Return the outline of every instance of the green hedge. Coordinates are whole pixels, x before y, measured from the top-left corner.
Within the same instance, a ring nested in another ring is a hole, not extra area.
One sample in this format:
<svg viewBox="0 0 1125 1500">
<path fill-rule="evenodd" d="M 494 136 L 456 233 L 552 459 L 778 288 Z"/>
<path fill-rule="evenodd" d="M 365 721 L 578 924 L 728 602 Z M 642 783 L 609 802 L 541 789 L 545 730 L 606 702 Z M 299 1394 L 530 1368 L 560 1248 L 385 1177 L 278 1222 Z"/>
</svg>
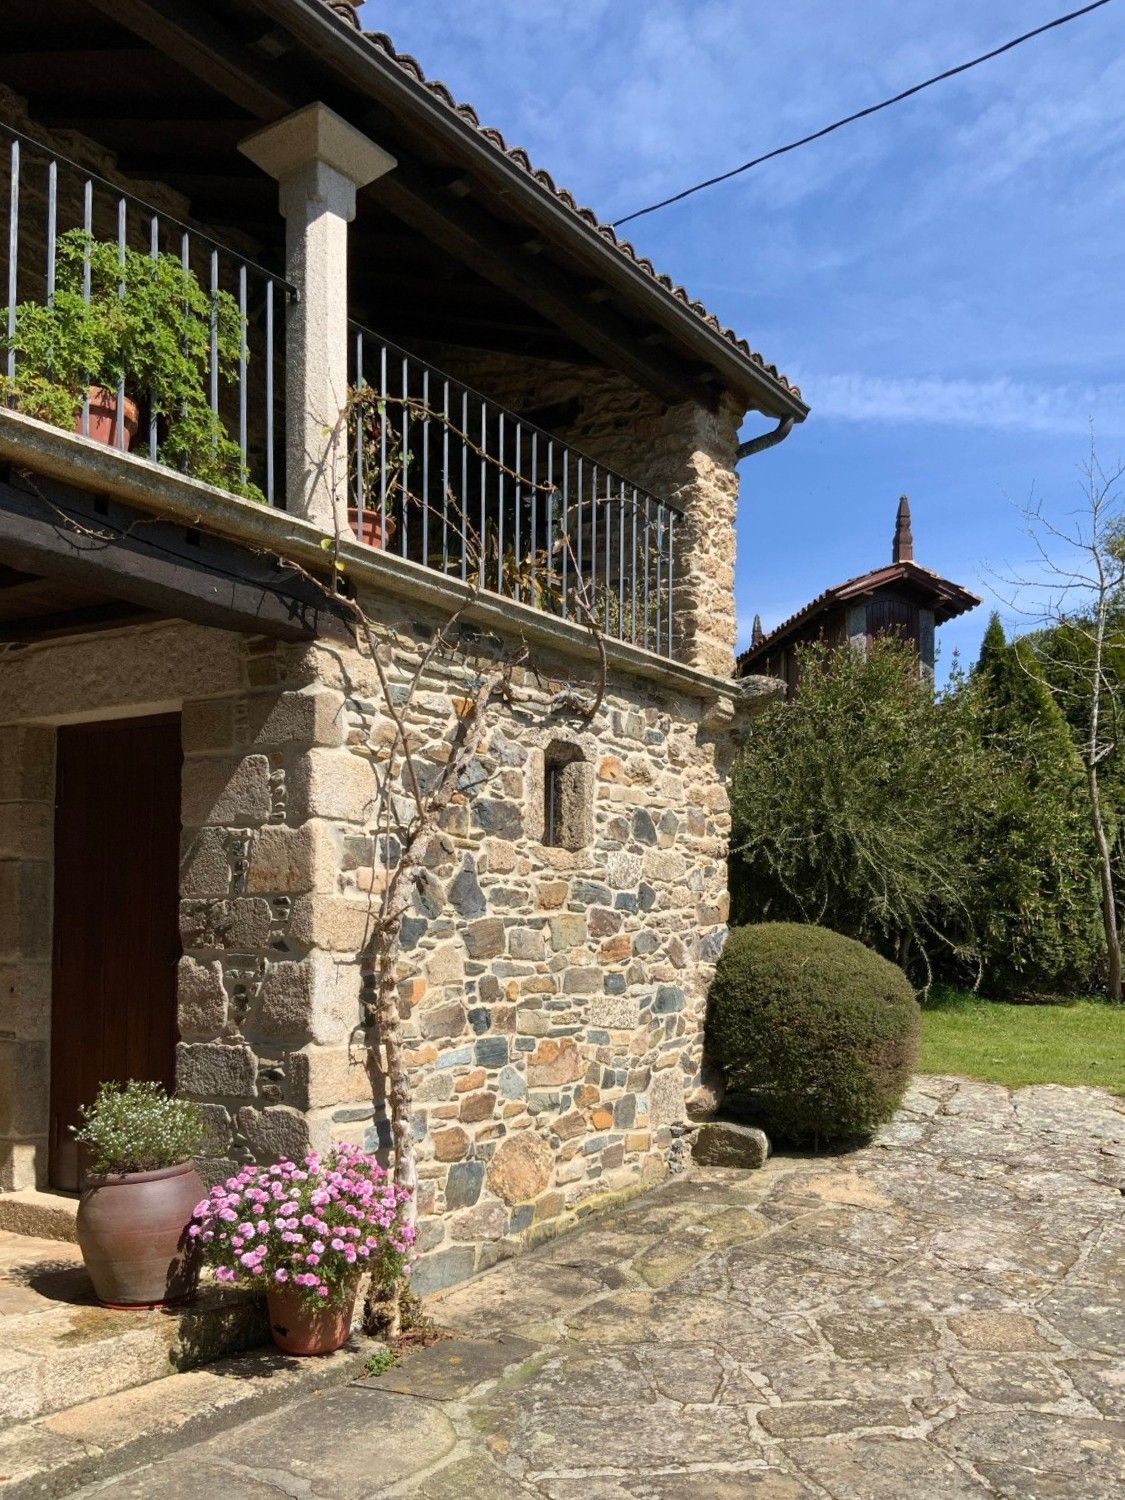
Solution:
<svg viewBox="0 0 1125 1500">
<path fill-rule="evenodd" d="M 855 941 L 821 927 L 789 923 L 766 923 L 731 929 L 711 987 L 707 1034 L 708 1052 L 727 1074 L 729 1106 L 782 1141 L 814 1143 L 862 1137 L 890 1118 L 900 1102 L 919 1052 L 921 1013 L 911 985 L 901 969 Z"/>
</svg>

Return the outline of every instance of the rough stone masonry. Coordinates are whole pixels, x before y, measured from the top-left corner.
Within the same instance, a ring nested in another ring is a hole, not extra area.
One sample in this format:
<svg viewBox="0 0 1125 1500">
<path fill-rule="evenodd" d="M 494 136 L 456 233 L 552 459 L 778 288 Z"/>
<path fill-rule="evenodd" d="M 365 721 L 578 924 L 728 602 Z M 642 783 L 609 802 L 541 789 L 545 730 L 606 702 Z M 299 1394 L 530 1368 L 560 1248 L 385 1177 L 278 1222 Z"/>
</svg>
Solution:
<svg viewBox="0 0 1125 1500">
<path fill-rule="evenodd" d="M 595 724 L 549 711 L 556 683 L 582 680 L 577 661 L 538 650 L 514 680 L 512 703 L 494 707 L 486 742 L 447 814 L 439 846 L 404 927 L 399 993 L 411 1064 L 420 1173 L 420 1287 L 442 1286 L 573 1221 L 574 1212 L 659 1178 L 676 1158 L 686 1102 L 699 1084 L 704 998 L 727 921 L 725 770 L 734 746 L 731 700 L 688 674 L 654 681 L 614 668 Z M 209 1129 L 206 1169 L 214 1175 L 249 1157 L 265 1160 L 346 1138 L 384 1149 L 390 1140 L 379 1078 L 366 1070 L 360 960 L 387 867 L 379 838 L 379 766 L 394 733 L 363 656 L 332 646 L 292 646 L 171 622 L 37 645 L 4 662 L 4 701 L 14 720 L 0 731 L 17 816 L 4 820 L 5 905 L 2 1061 L 42 1053 L 41 1065 L 13 1067 L 4 1142 L 6 1187 L 42 1184 L 50 985 L 50 814 L 53 725 L 64 717 L 181 710 L 183 749 L 178 1085 L 201 1104 Z M 458 692 L 468 692 L 474 659 L 459 652 L 424 673 L 410 711 L 412 743 L 423 769 L 446 756 Z M 580 758 L 589 825 L 580 848 L 544 843 L 544 760 L 558 743 Z M 403 696 L 419 650 L 442 617 L 385 599 L 376 611 L 393 652 L 392 692 Z"/>
<path fill-rule="evenodd" d="M 494 709 L 486 741 L 443 820 L 442 836 L 403 928 L 398 990 L 414 1098 L 420 1176 L 418 1285 L 426 1291 L 452 1282 L 558 1227 L 581 1205 L 658 1179 L 676 1157 L 687 1100 L 700 1081 L 703 1012 L 709 979 L 725 935 L 728 814 L 723 779 L 733 744 L 730 724 L 701 701 L 612 675 L 596 726 L 550 711 L 551 684 L 572 676 L 574 664 L 541 655 L 515 675 L 512 704 Z M 211 1127 L 214 1171 L 226 1160 L 289 1154 L 342 1137 L 385 1149 L 390 1139 L 379 1078 L 368 1075 L 360 1023 L 364 983 L 360 958 L 396 846 L 385 842 L 379 769 L 396 734 L 368 662 L 360 652 L 272 646 L 248 652 L 246 665 L 259 690 L 186 703 L 179 1084 L 201 1102 Z M 456 653 L 425 670 L 407 710 L 412 750 L 423 773 L 446 757 L 459 692 L 470 692 L 474 660 Z M 577 849 L 544 843 L 544 762 L 560 743 L 588 769 L 587 837 Z M 392 690 L 405 698 L 420 648 L 440 620 L 406 620 L 383 605 L 385 639 L 394 636 Z"/>
</svg>

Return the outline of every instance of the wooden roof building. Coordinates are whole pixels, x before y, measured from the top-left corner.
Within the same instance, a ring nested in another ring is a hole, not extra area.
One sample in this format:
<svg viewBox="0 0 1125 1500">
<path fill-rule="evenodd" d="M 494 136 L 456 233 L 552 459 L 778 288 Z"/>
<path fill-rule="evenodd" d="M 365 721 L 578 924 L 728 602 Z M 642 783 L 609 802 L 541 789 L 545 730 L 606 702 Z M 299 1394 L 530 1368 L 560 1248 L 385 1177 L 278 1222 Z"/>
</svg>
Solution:
<svg viewBox="0 0 1125 1500">
<path fill-rule="evenodd" d="M 871 570 L 825 590 L 768 634 L 762 632 L 759 616 L 755 618 L 750 648 L 738 658 L 737 676 L 754 674 L 778 677 L 786 682 L 791 697 L 797 689 L 797 648 L 809 643 L 846 644 L 864 651 L 875 636 L 891 633 L 914 643 L 923 669 L 932 673 L 935 665 L 935 628 L 981 604 L 979 596 L 915 562 L 909 502 L 905 495 L 899 499 L 890 564 Z"/>
</svg>

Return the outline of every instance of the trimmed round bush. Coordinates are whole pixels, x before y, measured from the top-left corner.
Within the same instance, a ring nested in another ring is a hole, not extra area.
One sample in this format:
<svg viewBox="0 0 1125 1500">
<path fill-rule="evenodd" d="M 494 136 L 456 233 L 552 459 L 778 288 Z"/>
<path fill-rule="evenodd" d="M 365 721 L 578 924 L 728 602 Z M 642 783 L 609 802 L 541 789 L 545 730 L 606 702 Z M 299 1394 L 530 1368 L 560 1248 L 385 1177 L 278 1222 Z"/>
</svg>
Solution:
<svg viewBox="0 0 1125 1500">
<path fill-rule="evenodd" d="M 708 1052 L 726 1073 L 729 1106 L 780 1140 L 812 1144 L 865 1136 L 891 1117 L 900 1102 L 917 1057 L 922 1013 L 904 971 L 858 942 L 822 927 L 789 923 L 765 923 L 731 929 L 711 986 L 707 1034 Z"/>
</svg>

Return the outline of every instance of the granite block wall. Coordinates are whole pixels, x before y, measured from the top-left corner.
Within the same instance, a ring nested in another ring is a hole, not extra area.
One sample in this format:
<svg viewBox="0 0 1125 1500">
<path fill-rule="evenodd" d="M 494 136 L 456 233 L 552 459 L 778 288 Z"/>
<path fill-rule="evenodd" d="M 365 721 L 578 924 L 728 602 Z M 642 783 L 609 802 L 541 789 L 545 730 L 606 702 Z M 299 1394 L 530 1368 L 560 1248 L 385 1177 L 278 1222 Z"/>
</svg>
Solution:
<svg viewBox="0 0 1125 1500">
<path fill-rule="evenodd" d="M 414 1095 L 419 1164 L 419 1288 L 443 1286 L 539 1238 L 601 1198 L 655 1180 L 677 1162 L 690 1097 L 699 1086 L 705 995 L 727 921 L 725 772 L 734 743 L 721 689 L 610 672 L 603 708 L 589 725 L 556 704 L 559 683 L 581 686 L 593 669 L 538 649 L 514 671 L 510 701 L 492 707 L 485 744 L 463 777 L 405 921 L 397 987 Z M 385 840 L 386 797 L 405 810 L 402 771 L 385 781 L 394 728 L 365 655 L 337 645 L 293 646 L 170 622 L 38 645 L 0 663 L 7 778 L 0 787 L 1 877 L 16 893 L 3 909 L 0 1068 L 14 1073 L 0 1126 L 3 1187 L 44 1181 L 50 985 L 50 901 L 18 897 L 29 881 L 50 890 L 53 720 L 181 710 L 183 742 L 178 1084 L 202 1108 L 209 1130 L 203 1168 L 213 1177 L 250 1158 L 266 1160 L 345 1137 L 386 1153 L 390 1139 L 379 1062 L 366 1043 L 364 950 L 397 842 Z M 370 598 L 420 776 L 443 764 L 458 711 L 498 644 L 471 632 L 412 678 L 442 616 Z M 580 765 L 577 848 L 548 843 L 545 765 L 561 744 L 567 766 Z"/>
<path fill-rule="evenodd" d="M 593 1197 L 656 1179 L 678 1158 L 687 1100 L 699 1085 L 705 991 L 725 933 L 727 806 L 723 780 L 730 749 L 729 726 L 709 724 L 707 703 L 614 676 L 597 719 L 590 727 L 552 711 L 552 683 L 573 665 L 544 658 L 516 671 L 511 703 L 493 708 L 487 738 L 444 816 L 442 831 L 404 923 L 397 988 L 412 1083 L 419 1166 L 419 1287 L 444 1285 L 530 1241 Z M 270 688 L 184 705 L 184 838 L 179 1086 L 200 1101 L 212 1126 L 212 1168 L 346 1138 L 386 1151 L 390 1138 L 379 1069 L 366 1048 L 363 951 L 398 842 L 385 836 L 385 798 L 404 808 L 403 776 L 383 780 L 394 730 L 368 661 L 359 653 L 263 647 L 252 666 Z M 438 620 L 386 619 L 392 690 L 402 701 L 416 765 L 423 779 L 444 762 L 458 709 L 481 664 L 476 643 L 432 663 L 409 692 L 419 654 Z M 546 843 L 544 757 L 561 741 L 587 768 L 587 839 L 576 849 Z"/>
</svg>

